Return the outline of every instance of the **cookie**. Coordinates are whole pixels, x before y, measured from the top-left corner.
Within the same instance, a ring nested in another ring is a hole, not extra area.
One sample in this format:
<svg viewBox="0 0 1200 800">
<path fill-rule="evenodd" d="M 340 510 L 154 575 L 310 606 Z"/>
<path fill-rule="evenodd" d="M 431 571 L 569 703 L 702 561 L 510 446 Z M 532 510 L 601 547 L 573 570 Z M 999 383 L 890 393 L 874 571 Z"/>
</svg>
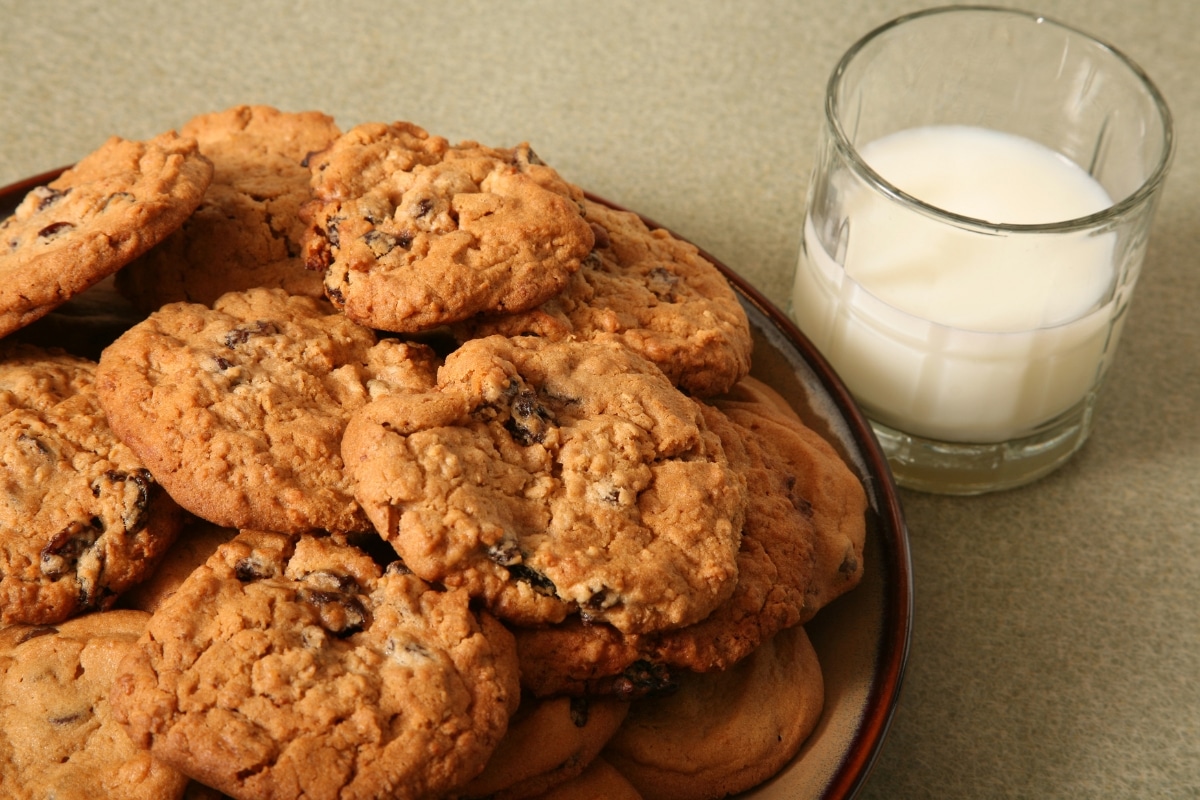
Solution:
<svg viewBox="0 0 1200 800">
<path fill-rule="evenodd" d="M 14 343 L 0 343 L 0 486 L 7 501 L 0 505 L 0 623 L 57 623 L 81 612 L 110 607 L 118 595 L 148 574 L 179 531 L 180 511 L 136 455 L 109 429 L 95 390 L 95 363 L 63 352 Z"/>
<path fill-rule="evenodd" d="M 519 800 L 536 797 L 563 783 L 580 776 L 619 727 L 628 711 L 629 703 L 609 698 L 555 698 L 543 700 L 526 697 L 510 721 L 508 730 L 482 773 L 460 791 L 459 796 L 465 800 Z"/>
<path fill-rule="evenodd" d="M 91 614 L 53 626 L 16 625 L 0 629 L 0 795 L 9 800 L 94 800 L 176 800 L 183 796 L 187 778 L 133 745 L 113 716 L 107 697 L 121 660 L 134 650 L 150 616 L 144 612 L 117 610 Z"/>
<path fill-rule="evenodd" d="M 595 248 L 561 293 L 533 310 L 517 314 L 483 316 L 467 320 L 454 328 L 460 340 L 486 335 L 537 335 L 560 340 L 568 337 L 619 342 L 656 364 L 674 383 L 695 396 L 705 397 L 725 392 L 749 372 L 752 342 L 747 316 L 725 276 L 692 245 L 661 229 L 651 229 L 636 215 L 587 199 L 582 202 L 595 234 Z"/>
<path fill-rule="evenodd" d="M 750 431 L 757 440 L 769 444 L 790 466 L 795 482 L 789 489 L 799 509 L 811 519 L 814 533 L 814 570 L 805 592 L 801 622 L 811 619 L 821 608 L 858 585 L 862 578 L 868 502 L 863 484 L 830 443 L 804 423 L 792 407 L 770 386 L 754 378 L 748 378 L 714 403 L 728 418 Z"/>
<path fill-rule="evenodd" d="M 736 558 L 745 505 L 745 484 L 727 463 L 719 438 L 706 427 L 699 404 L 676 389 L 656 367 L 630 351 L 614 345 L 497 336 L 468 341 L 445 359 L 434 391 L 382 397 L 358 412 L 347 427 L 342 452 L 359 501 L 375 526 L 415 573 L 430 581 L 468 589 L 499 616 L 517 624 L 557 623 L 571 613 L 610 624 L 624 632 L 645 632 L 685 626 L 702 619 L 731 594 L 737 579 Z"/>
<path fill-rule="evenodd" d="M 502 150 L 467 141 L 454 146 L 408 122 L 389 125 L 370 123 L 355 127 L 310 160 L 314 201 L 306 210 L 305 260 L 309 268 L 325 271 L 325 293 L 350 318 L 374 328 L 398 332 L 416 332 L 459 321 L 477 313 L 521 311 L 536 306 L 561 290 L 593 247 L 594 235 L 577 202 L 583 195 L 537 159 L 527 145 Z"/>
<path fill-rule="evenodd" d="M 624 635 L 609 626 L 571 621 L 555 626 L 515 630 L 525 687 L 539 697 L 556 694 L 611 694 L 631 698 L 673 689 L 679 672 L 705 672 L 725 669 L 741 660 L 780 630 L 796 625 L 809 616 L 806 610 L 808 590 L 816 569 L 816 534 L 811 517 L 811 501 L 798 492 L 805 484 L 794 475 L 803 464 L 789 459 L 777 440 L 768 440 L 728 419 L 718 409 L 704 405 L 708 427 L 719 434 L 731 466 L 746 478 L 748 501 L 738 558 L 738 583 L 731 597 L 706 618 L 685 628 L 640 636 Z M 772 432 L 780 440 L 802 434 L 781 430 Z"/>
<path fill-rule="evenodd" d="M 117 603 L 118 607 L 135 609 L 153 613 L 165 599 L 171 596 L 194 570 L 206 563 L 219 546 L 229 541 L 239 532 L 235 529 L 220 527 L 194 517 L 188 517 L 172 546 L 165 553 L 152 573 L 140 583 L 121 595 Z"/>
<path fill-rule="evenodd" d="M 153 615 L 135 653 L 124 661 L 110 696 L 114 714 L 136 744 L 198 781 L 241 799 L 292 797 L 323 799 L 425 798 L 447 795 L 478 774 L 503 735 L 520 696 L 511 635 L 490 616 L 472 611 L 465 591 L 438 591 L 406 571 L 398 561 L 384 571 L 364 552 L 333 539 L 246 531 L 217 550 Z"/>
<path fill-rule="evenodd" d="M 663 800 L 713 800 L 748 790 L 776 773 L 794 757 L 819 721 L 825 698 L 820 664 L 802 625 L 781 632 L 729 671 L 684 676 L 678 691 L 665 697 L 643 699 L 633 704 L 625 721 L 602 754 L 643 796 Z"/>
<path fill-rule="evenodd" d="M 258 287 L 282 288 L 290 293 L 323 298 L 323 275 L 304 268 L 300 241 L 305 226 L 299 215 L 300 206 L 310 199 L 308 155 L 328 146 L 341 132 L 330 116 L 314 111 L 287 113 L 268 106 L 241 105 L 219 112 L 200 115 L 187 122 L 179 132 L 197 140 L 200 150 L 214 165 L 214 176 L 199 206 L 175 233 L 116 274 L 117 289 L 144 311 L 152 311 L 167 303 L 184 301 L 210 305 L 224 293 Z"/>
<path fill-rule="evenodd" d="M 195 140 L 169 132 L 142 143 L 112 137 L 96 151 L 46 185 L 32 189 L 10 217 L 0 222 L 0 336 L 6 335 L 38 319 L 63 302 L 121 268 L 176 230 L 198 205 L 212 177 L 212 164 L 200 154 Z"/>
<path fill-rule="evenodd" d="M 643 800 L 641 795 L 632 784 L 602 757 L 596 757 L 580 775 L 554 787 L 538 796 L 537 800 Z"/>
<path fill-rule="evenodd" d="M 99 395 L 113 429 L 181 505 L 194 514 L 219 526 L 294 532 L 318 529 L 334 531 L 370 530 L 369 523 L 355 501 L 340 458 L 340 438 L 351 413 L 379 392 L 432 384 L 434 354 L 427 347 L 388 340 L 377 343 L 374 333 L 337 314 L 327 302 L 262 288 L 226 294 L 213 307 L 184 303 L 168 304 L 128 331 L 102 353 L 97 374 Z"/>
</svg>

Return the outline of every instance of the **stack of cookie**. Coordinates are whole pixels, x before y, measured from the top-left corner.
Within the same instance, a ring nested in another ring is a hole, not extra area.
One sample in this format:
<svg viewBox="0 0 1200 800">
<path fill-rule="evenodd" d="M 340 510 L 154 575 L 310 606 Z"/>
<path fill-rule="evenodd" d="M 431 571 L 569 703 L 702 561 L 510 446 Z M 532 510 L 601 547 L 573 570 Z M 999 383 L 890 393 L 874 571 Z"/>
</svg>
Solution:
<svg viewBox="0 0 1200 800">
<path fill-rule="evenodd" d="M 409 123 L 361 125 L 343 133 L 327 115 L 244 106 L 202 116 L 145 144 L 115 140 L 27 198 L 1 228 L 0 334 L 0 454 L 9 499 L 0 509 L 0 791 L 5 797 L 76 796 L 144 797 L 326 798 L 719 797 L 756 786 L 792 759 L 822 713 L 822 674 L 802 625 L 861 578 L 866 500 L 860 481 L 774 390 L 750 376 L 752 341 L 746 316 L 725 278 L 693 246 L 585 194 L 523 146 L 452 144 Z M 100 296 L 106 335 L 70 307 Z"/>
</svg>

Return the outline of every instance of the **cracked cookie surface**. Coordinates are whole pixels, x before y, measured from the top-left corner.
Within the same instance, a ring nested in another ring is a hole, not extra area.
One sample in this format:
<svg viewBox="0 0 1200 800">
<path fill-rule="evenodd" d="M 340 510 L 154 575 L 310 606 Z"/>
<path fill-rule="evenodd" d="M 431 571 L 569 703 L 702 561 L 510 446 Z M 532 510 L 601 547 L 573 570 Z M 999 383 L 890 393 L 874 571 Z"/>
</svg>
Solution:
<svg viewBox="0 0 1200 800">
<path fill-rule="evenodd" d="M 520 697 L 511 634 L 490 616 L 472 611 L 465 591 L 438 591 L 405 570 L 398 560 L 382 570 L 368 554 L 332 538 L 245 531 L 223 546 L 155 612 L 135 654 L 126 659 L 112 689 L 113 712 L 135 743 L 205 784 L 240 798 L 306 797 L 313 800 L 441 797 L 477 775 L 503 734 Z"/>
<path fill-rule="evenodd" d="M 109 428 L 94 387 L 95 363 L 66 353 L 19 344 L 0 344 L 0 490 L 7 501 L 0 504 L 0 622 L 55 623 L 82 612 L 111 606 L 117 595 L 145 577 L 176 536 L 182 519 L 178 508 L 137 457 Z"/>
<path fill-rule="evenodd" d="M 412 570 L 426 579 L 469 589 L 501 617 L 521 625 L 560 621 L 569 614 L 605 621 L 628 633 L 682 627 L 706 616 L 732 593 L 737 576 L 736 557 L 745 506 L 745 483 L 729 466 L 717 435 L 707 429 L 698 403 L 677 390 L 655 366 L 617 345 L 496 336 L 468 341 L 445 360 L 434 391 L 380 398 L 354 416 L 343 439 L 343 455 L 354 480 L 356 496 L 382 536 L 390 542 Z"/>
<path fill-rule="evenodd" d="M 100 796 L 112 800 L 175 800 L 183 796 L 187 778 L 132 744 L 112 713 L 107 695 L 123 658 L 136 650 L 137 639 L 145 629 L 149 614 L 129 609 L 94 613 L 55 625 L 15 625 L 0 629 L 0 795 L 9 800 L 92 800 Z"/>
<path fill-rule="evenodd" d="M 351 413 L 381 392 L 431 385 L 434 355 L 426 346 L 376 339 L 374 333 L 338 314 L 324 301 L 261 288 L 226 294 L 210 308 L 197 304 L 168 304 L 125 333 L 103 352 L 96 377 L 100 397 L 114 431 L 142 458 L 148 469 L 185 509 L 219 526 L 294 532 L 317 529 L 337 531 L 370 530 L 370 525 L 354 500 L 340 457 L 340 438 Z"/>
<path fill-rule="evenodd" d="M 325 272 L 325 291 L 331 301 L 349 317 L 374 328 L 398 332 L 424 331 L 483 312 L 527 310 L 561 290 L 594 245 L 594 233 L 583 217 L 579 204 L 582 193 L 540 162 L 526 145 L 502 150 L 467 141 L 454 145 L 409 123 L 370 123 L 354 127 L 310 160 L 314 201 L 303 211 L 310 223 L 304 240 L 307 267 Z"/>
<path fill-rule="evenodd" d="M 26 325 L 124 266 L 177 229 L 199 204 L 212 177 L 212 164 L 200 153 L 195 140 L 167 132 L 143 143 L 114 137 L 50 183 L 31 190 L 11 216 L 0 222 L 0 337 Z"/>
<path fill-rule="evenodd" d="M 461 340 L 490 334 L 543 336 L 556 340 L 576 338 L 619 342 L 656 364 L 674 383 L 695 396 L 705 397 L 725 392 L 749 372 L 752 343 L 748 319 L 724 275 L 693 246 L 662 229 L 651 229 L 636 215 L 586 198 L 582 204 L 595 233 L 595 248 L 562 292 L 535 309 L 517 314 L 480 316 L 454 327 Z"/>
<path fill-rule="evenodd" d="M 214 176 L 199 206 L 175 233 L 116 274 L 116 288 L 146 312 L 170 302 L 186 301 L 210 305 L 225 292 L 258 287 L 279 287 L 293 294 L 324 297 L 322 274 L 305 269 L 301 253 L 301 239 L 304 228 L 298 209 L 310 199 L 308 155 L 327 147 L 341 132 L 331 117 L 317 111 L 283 112 L 268 106 L 240 106 L 191 118 L 179 132 L 197 140 L 200 151 L 214 163 Z"/>
</svg>

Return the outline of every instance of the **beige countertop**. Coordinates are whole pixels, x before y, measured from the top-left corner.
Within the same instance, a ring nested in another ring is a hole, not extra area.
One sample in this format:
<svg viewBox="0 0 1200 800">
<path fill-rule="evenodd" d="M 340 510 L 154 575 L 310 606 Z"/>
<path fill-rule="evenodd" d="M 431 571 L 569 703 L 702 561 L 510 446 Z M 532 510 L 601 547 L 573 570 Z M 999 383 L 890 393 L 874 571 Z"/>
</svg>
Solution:
<svg viewBox="0 0 1200 800">
<path fill-rule="evenodd" d="M 860 35 L 897 14 L 929 5 L 905 0 L 736 2 L 343 2 L 24 2 L 0 0 L 0 186 L 78 159 L 113 134 L 139 139 L 178 126 L 194 114 L 246 102 L 327 111 L 343 125 L 406 118 L 447 137 L 504 145 L 526 140 L 569 179 L 672 228 L 723 260 L 780 305 L 787 304 L 824 85 L 836 58 Z M 1038 0 L 1022 4 L 1110 40 L 1143 66 L 1159 85 L 1176 115 L 1177 150 L 1143 274 L 1091 441 L 1064 469 L 1028 488 L 973 499 L 903 493 L 914 567 L 915 615 L 908 670 L 895 721 L 861 797 L 1195 797 L 1200 795 L 1200 318 L 1200 80 L 1200 4 L 1185 0 Z"/>
</svg>

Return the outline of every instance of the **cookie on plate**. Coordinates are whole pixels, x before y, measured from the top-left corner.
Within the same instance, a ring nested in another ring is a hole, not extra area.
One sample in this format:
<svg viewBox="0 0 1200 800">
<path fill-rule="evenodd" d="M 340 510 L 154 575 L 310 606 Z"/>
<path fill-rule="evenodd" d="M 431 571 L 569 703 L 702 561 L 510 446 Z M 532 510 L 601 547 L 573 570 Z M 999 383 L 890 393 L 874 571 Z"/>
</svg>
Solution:
<svg viewBox="0 0 1200 800">
<path fill-rule="evenodd" d="M 695 396 L 704 397 L 725 392 L 749 372 L 752 344 L 748 318 L 725 276 L 692 245 L 661 229 L 649 229 L 639 216 L 586 198 L 582 203 L 595 234 L 595 248 L 562 292 L 535 309 L 517 314 L 480 316 L 454 326 L 460 340 L 490 334 L 544 336 L 558 341 L 567 337 L 620 342 L 657 365 L 674 383 Z"/>
<path fill-rule="evenodd" d="M 483 312 L 516 312 L 536 306 L 561 290 L 593 247 L 594 235 L 578 204 L 582 194 L 537 159 L 527 145 L 502 150 L 467 141 L 454 146 L 410 123 L 370 123 L 355 127 L 309 161 L 315 200 L 306 209 L 305 259 L 309 268 L 325 272 L 325 293 L 347 316 L 369 327 L 402 333 L 427 330 Z"/>
<path fill-rule="evenodd" d="M 7 342 L 0 344 L 0 490 L 8 500 L 0 506 L 0 623 L 57 623 L 81 612 L 110 607 L 118 595 L 146 576 L 176 536 L 181 520 L 179 508 L 157 483 L 141 461 L 109 428 L 94 387 L 95 363 L 63 352 Z"/>
<path fill-rule="evenodd" d="M 539 797 L 545 792 L 582 774 L 618 728 L 628 712 L 629 703 L 611 698 L 554 698 L 541 700 L 526 696 L 510 721 L 508 730 L 482 773 L 460 791 L 459 796 L 465 799 L 510 800 Z"/>
<path fill-rule="evenodd" d="M 213 166 L 199 151 L 195 140 L 169 132 L 143 142 L 112 138 L 54 180 L 29 192 L 10 218 L 0 221 L 0 336 L 4 336 L 46 315 L 49 311 L 121 268 L 176 230 L 199 204 L 212 177 Z"/>
<path fill-rule="evenodd" d="M 98 797 L 114 800 L 176 800 L 183 796 L 187 778 L 133 745 L 112 714 L 107 695 L 123 658 L 135 651 L 150 614 L 128 610 L 113 610 L 86 615 L 54 626 L 15 625 L 0 629 L 0 795 L 9 800 L 92 800 Z"/>
<path fill-rule="evenodd" d="M 639 700 L 633 704 L 627 717 L 602 754 L 644 797 L 662 800 L 714 800 L 748 790 L 776 773 L 793 758 L 818 723 L 824 704 L 824 686 L 819 661 L 802 625 L 778 633 L 740 663 L 727 671 L 683 676 L 679 690 L 668 696 Z"/>
<path fill-rule="evenodd" d="M 432 385 L 435 358 L 428 347 L 391 340 L 377 341 L 374 333 L 337 313 L 324 300 L 290 295 L 280 289 L 257 289 L 226 294 L 211 307 L 185 303 L 168 304 L 125 333 L 103 352 L 96 377 L 100 398 L 114 431 L 143 460 L 150 471 L 185 509 L 217 525 L 233 528 L 255 528 L 285 532 L 370 530 L 370 525 L 354 499 L 340 456 L 340 438 L 350 414 L 380 392 Z"/>
<path fill-rule="evenodd" d="M 796 419 L 792 425 L 777 424 L 767 435 L 741 426 L 713 406 L 703 406 L 709 428 L 719 434 L 730 465 L 747 479 L 748 502 L 738 558 L 738 583 L 731 597 L 706 618 L 685 628 L 640 636 L 625 635 L 604 624 L 583 625 L 573 620 L 557 625 L 515 630 L 525 687 L 539 697 L 556 694 L 613 694 L 630 698 L 670 690 L 681 672 L 707 672 L 731 667 L 780 630 L 795 626 L 812 616 L 810 588 L 816 580 L 823 588 L 840 575 L 837 563 L 831 567 L 818 562 L 818 546 L 822 540 L 814 523 L 813 503 L 828 506 L 827 498 L 809 493 L 813 477 L 830 470 L 846 478 L 846 491 L 853 493 L 856 480 L 839 459 L 814 469 L 807 449 L 809 431 Z M 863 508 L 836 509 L 856 516 L 857 521 L 837 522 L 838 529 L 851 525 L 864 526 Z M 833 575 L 818 575 L 821 568 Z"/>
<path fill-rule="evenodd" d="M 492 617 L 474 612 L 464 591 L 441 591 L 416 578 L 397 561 L 383 571 L 367 553 L 332 538 L 245 531 L 219 549 L 153 615 L 135 653 L 124 661 L 110 696 L 114 714 L 136 744 L 195 779 L 238 798 L 423 798 L 447 795 L 478 774 L 503 735 L 520 698 L 512 636 Z"/>
<path fill-rule="evenodd" d="M 310 199 L 308 155 L 328 146 L 341 132 L 331 117 L 318 111 L 284 112 L 268 106 L 241 105 L 223 111 L 200 115 L 187 122 L 179 132 L 197 140 L 200 150 L 214 165 L 214 176 L 199 206 L 174 234 L 116 274 L 116 287 L 140 308 L 149 312 L 167 303 L 185 301 L 210 305 L 225 292 L 258 287 L 282 288 L 291 293 L 323 298 L 323 275 L 304 268 L 300 242 L 304 227 L 298 209 Z"/>
<path fill-rule="evenodd" d="M 598 755 L 580 775 L 554 787 L 543 794 L 538 796 L 537 800 L 643 800 L 642 796 L 632 784 L 617 770 L 602 757 Z"/>
<path fill-rule="evenodd" d="M 677 390 L 655 366 L 628 350 L 612 344 L 492 336 L 468 341 L 445 359 L 434 391 L 381 397 L 356 414 L 346 429 L 342 453 L 360 503 L 378 530 L 414 572 L 428 580 L 466 588 L 502 618 L 518 624 L 556 623 L 572 613 L 607 622 L 625 633 L 682 627 L 702 619 L 731 594 L 737 579 L 736 558 L 746 500 L 743 479 L 730 468 L 718 437 L 707 428 L 698 403 Z"/>
</svg>

